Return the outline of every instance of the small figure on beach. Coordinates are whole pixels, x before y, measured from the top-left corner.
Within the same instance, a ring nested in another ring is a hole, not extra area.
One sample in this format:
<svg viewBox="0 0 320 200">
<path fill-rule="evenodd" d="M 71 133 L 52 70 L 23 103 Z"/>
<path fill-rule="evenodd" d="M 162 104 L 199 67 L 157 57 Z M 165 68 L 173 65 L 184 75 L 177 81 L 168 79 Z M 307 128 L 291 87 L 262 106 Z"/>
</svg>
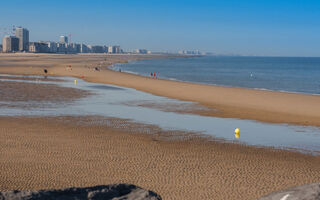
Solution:
<svg viewBox="0 0 320 200">
<path fill-rule="evenodd" d="M 151 78 L 153 78 L 153 72 L 151 72 L 150 75 Z"/>
<path fill-rule="evenodd" d="M 45 74 L 49 73 L 48 72 L 48 71 L 49 70 L 45 69 L 43 70 Z M 46 74 L 44 77 L 46 80 L 47 76 Z"/>
<path fill-rule="evenodd" d="M 153 77 L 156 78 L 156 74 L 157 73 L 153 72 Z"/>
</svg>

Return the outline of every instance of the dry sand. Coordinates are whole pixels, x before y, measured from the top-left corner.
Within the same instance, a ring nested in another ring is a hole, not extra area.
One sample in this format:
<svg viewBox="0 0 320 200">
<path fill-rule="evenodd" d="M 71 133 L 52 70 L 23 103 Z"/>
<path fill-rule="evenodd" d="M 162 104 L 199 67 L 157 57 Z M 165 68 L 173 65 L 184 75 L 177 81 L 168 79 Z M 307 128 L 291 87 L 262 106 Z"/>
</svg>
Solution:
<svg viewBox="0 0 320 200">
<path fill-rule="evenodd" d="M 102 184 L 125 183 L 134 184 L 153 191 L 159 194 L 165 199 L 240 199 L 247 200 L 254 199 L 273 191 L 293 186 L 320 181 L 320 158 L 291 152 L 281 151 L 214 142 L 199 138 L 188 137 L 184 140 L 169 140 L 176 133 L 168 133 L 161 131 L 161 138 L 158 133 L 159 129 L 130 123 L 112 119 L 100 119 L 101 122 L 109 122 L 105 125 L 97 123 L 99 119 L 87 117 L 55 117 L 50 118 L 0 118 L 0 191 L 19 189 L 23 190 L 28 189 L 58 188 L 76 186 L 89 186 Z M 147 134 L 139 133 L 143 129 Z"/>
<path fill-rule="evenodd" d="M 47 68 L 50 75 L 62 75 L 79 77 L 83 77 L 87 81 L 112 84 L 136 89 L 157 95 L 184 100 L 197 102 L 212 109 L 196 113 L 203 115 L 249 119 L 267 122 L 282 123 L 288 123 L 304 125 L 311 125 L 320 126 L 320 96 L 298 94 L 237 88 L 214 86 L 164 80 L 157 80 L 130 74 L 111 71 L 106 67 L 114 63 L 122 63 L 131 60 L 173 57 L 164 55 L 115 55 L 93 54 L 74 55 L 36 54 L 0 54 L 0 73 L 15 74 L 39 74 L 43 75 L 43 69 Z M 101 71 L 95 71 L 93 67 L 99 67 Z M 67 65 L 72 65 L 72 70 L 67 69 Z"/>
</svg>

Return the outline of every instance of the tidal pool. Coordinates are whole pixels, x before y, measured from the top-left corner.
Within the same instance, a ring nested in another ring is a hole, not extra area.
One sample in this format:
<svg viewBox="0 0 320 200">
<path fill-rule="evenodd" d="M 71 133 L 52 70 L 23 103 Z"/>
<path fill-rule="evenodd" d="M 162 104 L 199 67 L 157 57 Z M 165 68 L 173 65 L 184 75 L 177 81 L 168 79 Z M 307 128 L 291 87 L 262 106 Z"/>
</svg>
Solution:
<svg viewBox="0 0 320 200">
<path fill-rule="evenodd" d="M 110 85 L 85 82 L 81 79 L 77 79 L 77 84 L 74 83 L 75 78 L 67 77 L 52 78 L 48 77 L 47 81 L 40 76 L 28 76 L 39 80 L 26 80 L 8 79 L 4 78 L 13 75 L 0 75 L 0 81 L 14 81 L 23 84 L 24 82 L 42 84 L 55 84 L 62 87 L 67 87 L 76 88 L 88 91 L 93 94 L 65 104 L 61 103 L 55 104 L 51 102 L 47 104 L 40 102 L 41 106 L 32 107 L 38 102 L 22 102 L 26 105 L 30 104 L 30 106 L 16 107 L 13 105 L 21 102 L 0 102 L 0 116 L 77 116 L 94 115 L 127 119 L 141 123 L 156 125 L 166 130 L 182 130 L 194 132 L 212 136 L 212 139 L 217 139 L 231 142 L 244 143 L 249 145 L 266 146 L 305 152 L 320 155 L 320 128 L 311 126 L 299 126 L 283 124 L 275 124 L 265 123 L 249 120 L 244 120 L 228 118 L 221 118 L 171 112 L 164 111 L 156 108 L 139 106 L 127 102 L 151 102 L 154 104 L 183 104 L 183 106 L 195 106 L 196 104 L 192 102 L 181 101 L 157 96 L 131 89 Z M 234 134 L 235 128 L 240 128 L 240 139 L 235 139 Z M 51 79 L 59 79 L 64 81 L 55 81 Z M 16 77 L 27 77 L 25 76 L 13 76 Z"/>
</svg>

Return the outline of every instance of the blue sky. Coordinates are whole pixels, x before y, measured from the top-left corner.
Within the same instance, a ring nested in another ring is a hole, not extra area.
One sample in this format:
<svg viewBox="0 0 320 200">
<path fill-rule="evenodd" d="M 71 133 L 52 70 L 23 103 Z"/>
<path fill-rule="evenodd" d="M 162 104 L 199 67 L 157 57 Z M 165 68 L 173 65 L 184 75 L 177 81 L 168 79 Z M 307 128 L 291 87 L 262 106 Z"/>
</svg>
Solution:
<svg viewBox="0 0 320 200">
<path fill-rule="evenodd" d="M 57 41 L 59 36 L 63 34 L 72 34 L 72 42 L 81 42 L 89 44 L 104 44 L 108 45 L 119 44 L 125 49 L 145 48 L 155 51 L 177 51 L 181 49 L 195 49 L 222 54 L 258 55 L 277 56 L 320 56 L 320 1 L 310 0 L 215 0 L 208 1 L 202 0 L 193 1 L 163 0 L 92 0 L 88 1 L 80 0 L 57 0 L 53 1 L 41 0 L 2 0 L 1 4 L 0 21 L 0 35 L 4 34 L 4 28 L 8 28 L 13 25 L 27 27 L 30 32 L 30 41 L 47 40 Z"/>
</svg>

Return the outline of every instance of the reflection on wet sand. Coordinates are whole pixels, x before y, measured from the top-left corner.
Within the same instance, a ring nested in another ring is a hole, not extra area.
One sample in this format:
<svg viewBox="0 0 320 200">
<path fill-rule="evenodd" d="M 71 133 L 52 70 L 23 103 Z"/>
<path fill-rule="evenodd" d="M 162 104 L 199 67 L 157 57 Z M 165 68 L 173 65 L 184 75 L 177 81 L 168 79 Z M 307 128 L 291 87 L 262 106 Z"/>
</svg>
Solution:
<svg viewBox="0 0 320 200">
<path fill-rule="evenodd" d="M 234 143 L 242 143 L 251 145 L 266 146 L 296 150 L 309 153 L 318 154 L 320 149 L 319 136 L 320 128 L 314 127 L 291 126 L 280 124 L 269 124 L 246 120 L 209 117 L 193 114 L 198 111 L 205 111 L 206 108 L 191 102 L 181 101 L 170 99 L 149 94 L 132 89 L 86 82 L 80 79 L 64 77 L 65 78 L 58 78 L 65 81 L 53 82 L 43 82 L 35 85 L 40 88 L 35 90 L 29 89 L 24 89 L 27 93 L 20 91 L 20 93 L 27 96 L 19 97 L 22 99 L 34 99 L 34 101 L 20 101 L 15 104 L 11 100 L 11 106 L 4 107 L 9 101 L 2 101 L 2 107 L 0 115 L 5 116 L 23 115 L 30 116 L 64 116 L 68 115 L 81 116 L 94 115 L 127 119 L 146 124 L 156 125 L 165 130 L 178 130 L 197 133 L 202 133 L 204 137 L 210 136 L 214 140 L 228 141 Z M 29 80 L 11 80 L 1 79 L 1 81 L 12 81 L 12 84 L 23 85 L 28 88 L 28 84 L 33 84 L 36 82 Z M 241 128 L 242 133 L 239 139 L 234 138 L 234 128 Z M 73 84 L 74 80 L 77 80 L 77 85 Z"/>
</svg>

